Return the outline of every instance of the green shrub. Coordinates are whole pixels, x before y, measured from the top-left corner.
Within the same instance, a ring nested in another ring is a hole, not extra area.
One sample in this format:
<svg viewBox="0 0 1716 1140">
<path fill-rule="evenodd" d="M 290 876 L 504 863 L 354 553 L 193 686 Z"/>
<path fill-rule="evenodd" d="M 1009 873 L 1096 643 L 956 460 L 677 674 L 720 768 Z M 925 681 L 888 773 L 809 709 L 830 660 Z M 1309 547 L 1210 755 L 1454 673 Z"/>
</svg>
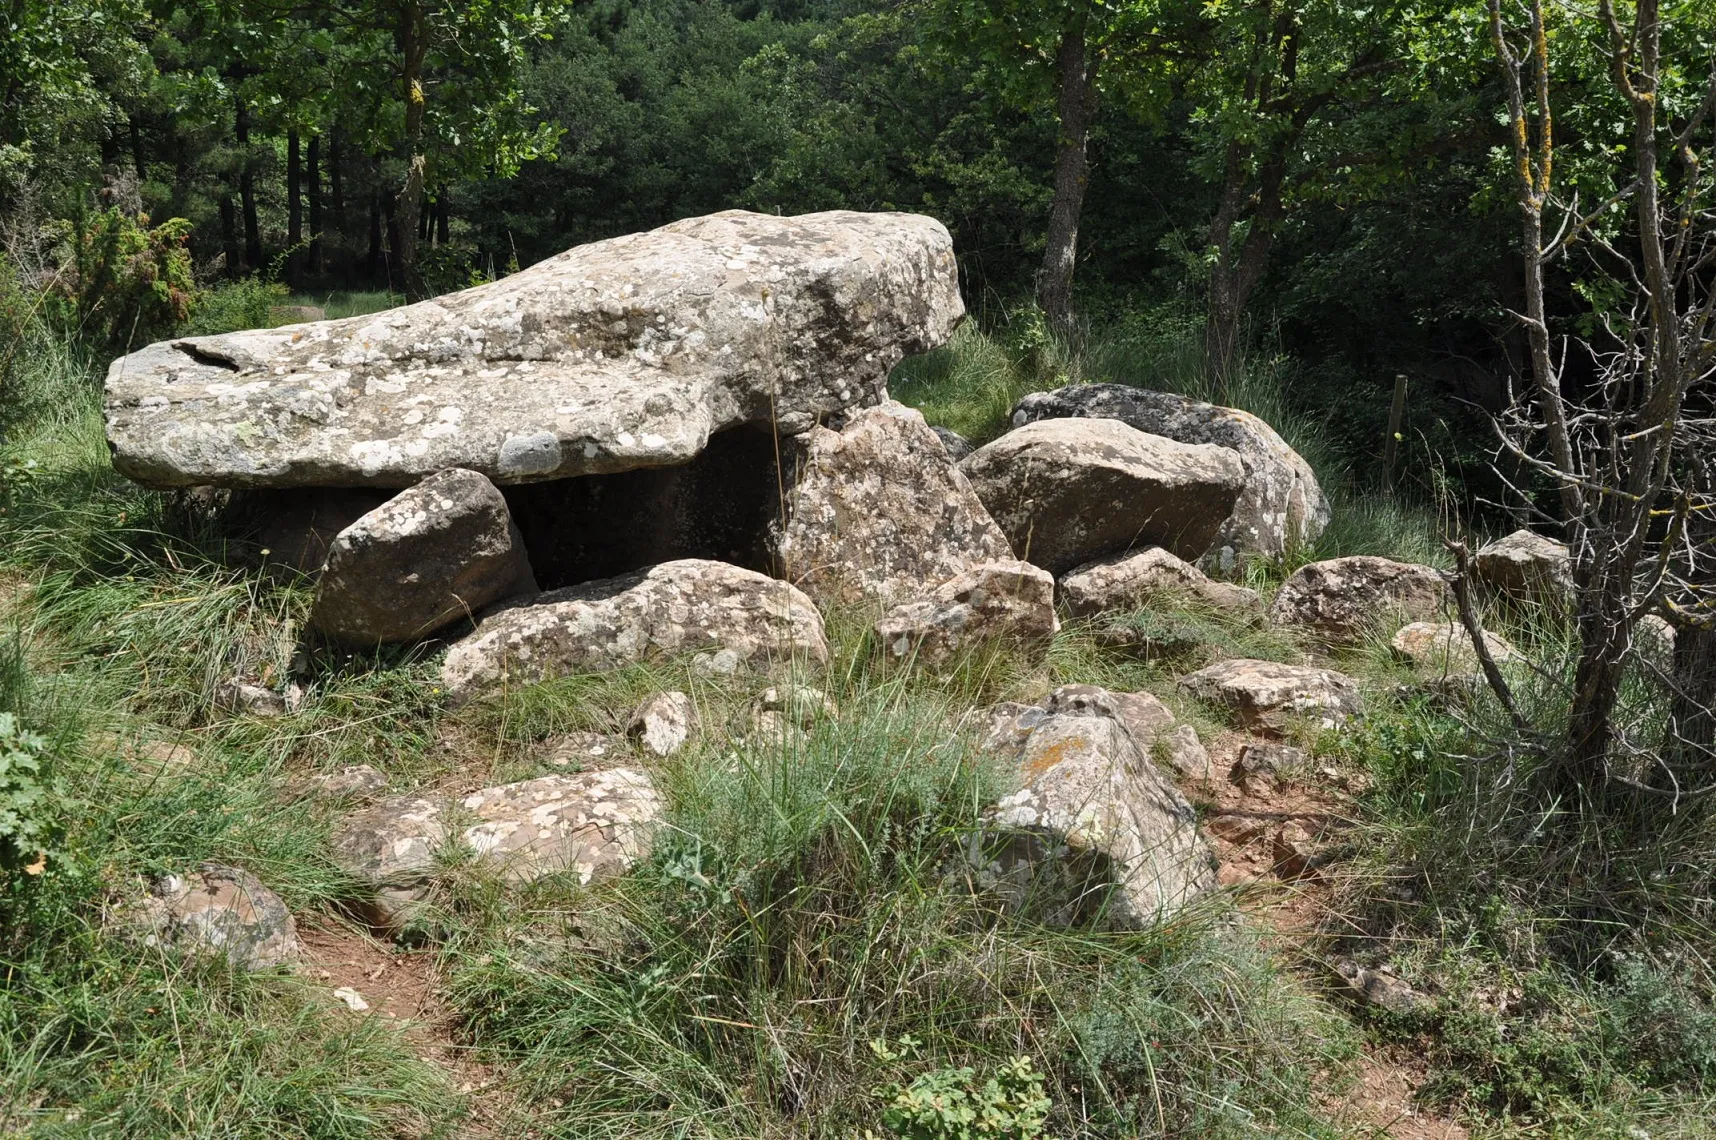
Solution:
<svg viewBox="0 0 1716 1140">
<path fill-rule="evenodd" d="M 907 1140 L 1032 1140 L 1043 1135 L 1052 1101 L 1044 1092 L 1044 1078 L 1027 1056 L 1015 1056 L 979 1085 L 974 1067 L 942 1068 L 919 1075 L 903 1087 L 895 1083 L 882 1091 L 889 1103 L 881 1118 L 892 1135 Z M 885 1060 L 897 1055 L 889 1051 L 883 1054 Z"/>
<path fill-rule="evenodd" d="M 50 287 L 59 299 L 59 323 L 74 333 L 112 347 L 134 346 L 159 338 L 189 317 L 198 297 L 188 245 L 191 222 L 177 217 L 153 227 L 145 213 L 131 214 L 114 207 L 90 214 L 81 210 L 66 223 L 63 261 Z"/>
<path fill-rule="evenodd" d="M 49 847 L 56 835 L 57 798 L 61 790 L 54 785 L 45 767 L 46 739 L 23 728 L 11 712 L 0 712 L 0 870 L 11 871 L 20 868 L 28 875 L 41 875 L 46 865 Z"/>
<path fill-rule="evenodd" d="M 271 308 L 290 302 L 290 292 L 284 284 L 252 277 L 220 285 L 204 293 L 191 313 L 185 331 L 188 335 L 209 335 L 271 326 Z"/>
</svg>

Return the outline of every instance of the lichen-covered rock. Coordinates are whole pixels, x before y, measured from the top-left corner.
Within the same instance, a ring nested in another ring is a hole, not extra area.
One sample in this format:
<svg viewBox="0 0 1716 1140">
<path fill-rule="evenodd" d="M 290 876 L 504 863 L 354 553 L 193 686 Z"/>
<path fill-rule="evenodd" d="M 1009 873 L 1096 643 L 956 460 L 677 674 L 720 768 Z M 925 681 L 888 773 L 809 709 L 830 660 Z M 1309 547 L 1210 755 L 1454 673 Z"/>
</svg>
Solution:
<svg viewBox="0 0 1716 1140">
<path fill-rule="evenodd" d="M 543 743 L 539 753 L 544 763 L 557 767 L 569 767 L 579 771 L 613 766 L 616 761 L 631 754 L 629 743 L 625 738 L 604 733 L 585 731 L 577 731 L 551 738 Z"/>
<path fill-rule="evenodd" d="M 892 401 L 852 414 L 839 432 L 817 427 L 806 435 L 796 483 L 788 495 L 789 516 L 777 546 L 783 576 L 820 603 L 873 601 L 888 604 L 911 599 L 979 563 L 1012 559 L 1013 549 L 918 411 Z"/>
<path fill-rule="evenodd" d="M 939 586 L 925 599 L 896 606 L 874 624 L 884 652 L 895 659 L 913 658 L 926 664 L 941 664 L 963 648 L 993 640 L 1008 640 L 1029 648 L 1045 648 L 1060 626 L 1053 605 L 1053 577 L 1030 563 L 1006 561 L 979 565 Z"/>
<path fill-rule="evenodd" d="M 1573 587 L 1570 551 L 1565 544 L 1524 529 L 1520 529 L 1481 548 L 1473 557 L 1472 569 L 1475 577 L 1494 592 L 1518 602 L 1544 603 L 1560 608 L 1568 605 Z"/>
<path fill-rule="evenodd" d="M 442 669 L 443 684 L 455 701 L 505 683 L 529 683 L 564 674 L 606 671 L 639 661 L 698 654 L 710 671 L 725 672 L 771 659 L 803 656 L 820 663 L 828 658 L 822 618 L 809 598 L 789 584 L 726 563 L 684 558 L 639 572 L 541 595 L 531 603 L 497 611 L 449 650 Z"/>
<path fill-rule="evenodd" d="M 1048 716 L 1034 726 L 1016 754 L 1021 789 L 1003 798 L 988 815 L 988 827 L 971 841 L 969 851 L 975 882 L 997 895 L 1002 905 L 1059 925 L 1097 924 L 1115 928 L 1139 928 L 1168 917 L 1216 886 L 1215 862 L 1197 826 L 1196 813 L 1182 795 L 1144 758 L 1128 731 L 1106 716 Z"/>
<path fill-rule="evenodd" d="M 1407 622 L 1436 620 L 1450 604 L 1452 597 L 1443 574 L 1433 568 L 1371 556 L 1351 556 L 1307 564 L 1288 578 L 1277 594 L 1269 615 L 1273 623 L 1300 627 L 1333 644 L 1355 644 L 1375 634 L 1387 635 Z"/>
<path fill-rule="evenodd" d="M 147 943 L 185 952 L 224 955 L 236 968 L 254 971 L 291 963 L 302 953 L 294 921 L 282 900 L 247 871 L 215 862 L 203 862 L 189 874 L 168 874 L 152 882 L 134 917 Z"/>
<path fill-rule="evenodd" d="M 937 426 L 932 429 L 943 445 L 949 459 L 956 463 L 960 462 L 974 450 L 975 446 L 964 437 L 948 428 Z"/>
<path fill-rule="evenodd" d="M 1027 395 L 1013 410 L 1014 426 L 1049 418 L 1088 417 L 1116 419 L 1140 431 L 1185 443 L 1214 444 L 1235 452 L 1243 465 L 1246 482 L 1215 542 L 1218 551 L 1276 557 L 1319 536 L 1330 518 L 1330 507 L 1309 465 L 1269 424 L 1242 410 L 1211 405 L 1182 396 L 1116 384 L 1092 384 Z"/>
<path fill-rule="evenodd" d="M 571 872 L 583 883 L 621 873 L 647 854 L 663 803 L 647 774 L 629 767 L 568 775 L 555 775 L 479 790 L 454 804 L 426 797 L 390 797 L 348 818 L 333 841 L 334 862 L 374 893 L 368 901 L 378 920 L 392 926 L 412 916 L 431 889 L 437 851 L 455 840 L 471 848 L 481 865 L 510 882 L 521 883 L 552 873 Z"/>
<path fill-rule="evenodd" d="M 1635 623 L 1633 633 L 1633 646 L 1640 658 L 1646 665 L 1665 672 L 1673 670 L 1674 666 L 1677 638 L 1676 630 L 1670 622 L 1659 614 L 1644 614 Z"/>
<path fill-rule="evenodd" d="M 1244 727 L 1281 732 L 1292 719 L 1305 718 L 1324 727 L 1335 727 L 1360 713 L 1363 704 L 1357 681 L 1333 670 L 1250 659 L 1228 659 L 1183 677 L 1178 685 L 1194 698 L 1230 709 Z"/>
<path fill-rule="evenodd" d="M 959 465 L 1018 556 L 1053 573 L 1063 573 L 1092 560 L 1144 545 L 1159 545 L 1186 559 L 1198 559 L 1213 542 L 1244 484 L 1243 467 L 1233 452 L 1213 445 L 1188 445 L 1138 431 L 1113 419 L 1053 419 L 1030 423 L 973 452 Z"/>
<path fill-rule="evenodd" d="M 1164 760 L 1179 775 L 1187 779 L 1206 780 L 1212 775 L 1210 757 L 1192 726 L 1177 724 L 1174 714 L 1155 696 L 1147 692 L 1115 692 L 1093 685 L 1073 684 L 1059 687 L 1044 701 L 1043 708 L 1049 715 L 1100 716 L 1115 720 L 1126 730 L 1143 755 Z"/>
<path fill-rule="evenodd" d="M 105 385 L 108 437 L 118 472 L 151 486 L 408 486 L 434 471 L 464 466 L 505 484 L 681 464 L 699 453 L 712 433 L 744 423 L 777 423 L 784 434 L 801 433 L 832 412 L 878 400 L 895 363 L 943 343 L 964 316 L 950 236 L 938 221 L 915 215 L 835 211 L 790 218 L 731 210 L 572 249 L 494 283 L 382 313 L 296 326 L 160 342 L 114 361 Z"/>
<path fill-rule="evenodd" d="M 317 794 L 330 799 L 371 795 L 384 790 L 388 782 L 386 775 L 372 765 L 363 764 L 345 766 L 333 772 L 320 774 L 311 778 L 309 785 Z"/>
<path fill-rule="evenodd" d="M 1250 796 L 1264 796 L 1284 790 L 1289 784 L 1290 774 L 1302 770 L 1305 764 L 1305 756 L 1302 750 L 1281 743 L 1253 740 L 1244 744 L 1228 776 L 1229 780 Z"/>
<path fill-rule="evenodd" d="M 681 691 L 658 692 L 644 699 L 634 711 L 627 726 L 628 736 L 635 740 L 644 752 L 659 758 L 674 755 L 688 743 L 697 729 L 699 720 L 695 704 L 689 695 Z"/>
<path fill-rule="evenodd" d="M 535 593 L 535 582 L 522 540 L 500 492 L 480 473 L 457 468 L 438 472 L 352 523 L 333 540 L 317 585 L 308 623 L 326 636 L 349 645 L 364 646 L 401 642 L 425 636 L 513 595 Z"/>
<path fill-rule="evenodd" d="M 1122 554 L 1084 564 L 1059 580 L 1059 596 L 1073 617 L 1088 617 L 1111 611 L 1137 610 L 1158 601 L 1173 600 L 1229 611 L 1260 612 L 1262 600 L 1256 591 L 1213 579 L 1165 549 L 1154 547 L 1139 552 Z"/>
<path fill-rule="evenodd" d="M 1462 624 L 1455 622 L 1414 622 L 1400 629 L 1391 640 L 1391 648 L 1398 658 L 1423 673 L 1451 677 L 1473 676 L 1480 673 L 1482 666 L 1470 636 Z M 1517 650 L 1503 638 L 1486 630 L 1482 636 L 1492 657 L 1499 665 L 1520 659 Z"/>
</svg>

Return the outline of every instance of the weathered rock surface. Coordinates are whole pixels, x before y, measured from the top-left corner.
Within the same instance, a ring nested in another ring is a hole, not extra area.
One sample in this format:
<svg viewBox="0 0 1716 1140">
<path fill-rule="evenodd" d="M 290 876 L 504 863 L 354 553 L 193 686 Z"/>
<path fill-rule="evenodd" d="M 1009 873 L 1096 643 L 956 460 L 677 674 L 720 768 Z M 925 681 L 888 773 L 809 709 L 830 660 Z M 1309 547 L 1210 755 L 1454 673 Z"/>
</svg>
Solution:
<svg viewBox="0 0 1716 1140">
<path fill-rule="evenodd" d="M 1229 772 L 1229 780 L 1249 795 L 1264 796 L 1283 790 L 1289 785 L 1290 773 L 1302 770 L 1305 764 L 1305 756 L 1301 749 L 1283 744 L 1263 741 L 1248 741 L 1241 748 L 1235 763 Z"/>
<path fill-rule="evenodd" d="M 388 781 L 386 775 L 370 764 L 344 766 L 335 772 L 319 774 L 310 780 L 310 785 L 317 794 L 330 798 L 340 798 L 370 795 L 384 790 Z"/>
<path fill-rule="evenodd" d="M 568 775 L 555 775 L 479 790 L 454 804 L 426 797 L 390 797 L 348 818 L 333 841 L 335 863 L 375 892 L 373 903 L 381 921 L 393 923 L 407 917 L 428 894 L 434 874 L 436 852 L 455 839 L 474 850 L 481 864 L 515 884 L 558 872 L 574 872 L 583 883 L 621 873 L 646 854 L 663 804 L 647 774 L 627 767 Z M 477 822 L 456 829 L 458 822 L 473 816 Z"/>
<path fill-rule="evenodd" d="M 992 640 L 1010 640 L 1028 647 L 1045 647 L 1059 627 L 1053 603 L 1053 578 L 1043 570 L 1026 562 L 1006 561 L 980 565 L 940 585 L 925 599 L 896 606 L 874 624 L 885 652 L 896 660 L 911 657 L 929 665 L 944 662 L 961 649 Z"/>
<path fill-rule="evenodd" d="M 1269 615 L 1276 624 L 1299 626 L 1334 644 L 1354 644 L 1373 634 L 1388 634 L 1405 622 L 1436 620 L 1450 603 L 1451 596 L 1442 573 L 1432 568 L 1373 556 L 1352 556 L 1312 563 L 1300 568 L 1280 587 Z"/>
<path fill-rule="evenodd" d="M 988 833 L 973 838 L 969 851 L 977 884 L 996 893 L 1004 906 L 1065 925 L 1098 922 L 1109 927 L 1136 928 L 1161 920 L 1215 887 L 1215 862 L 1197 826 L 1195 812 L 1180 793 L 1143 757 L 1127 730 L 1108 716 L 1047 716 L 1034 726 L 1016 755 L 1022 788 L 1001 800 L 990 813 Z"/>
<path fill-rule="evenodd" d="M 1663 671 L 1671 671 L 1674 667 L 1677 634 L 1673 625 L 1659 614 L 1644 614 L 1636 620 L 1633 632 L 1633 645 L 1641 660 L 1650 666 Z"/>
<path fill-rule="evenodd" d="M 605 671 L 638 661 L 697 654 L 709 670 L 729 673 L 743 665 L 802 655 L 820 663 L 828 658 L 822 618 L 811 600 L 791 585 L 725 563 L 690 559 L 665 563 L 637 573 L 541 595 L 530 604 L 502 610 L 485 618 L 475 631 L 449 649 L 442 671 L 444 685 L 456 701 L 502 683 L 529 683 L 560 674 Z"/>
<path fill-rule="evenodd" d="M 1494 592 L 1517 601 L 1546 603 L 1564 607 L 1570 601 L 1573 585 L 1570 551 L 1565 544 L 1524 529 L 1520 529 L 1479 549 L 1473 558 L 1472 568 L 1475 577 Z"/>
<path fill-rule="evenodd" d="M 1122 725 L 1144 757 L 1165 760 L 1181 777 L 1202 780 L 1212 775 L 1210 758 L 1195 730 L 1189 725 L 1177 724 L 1174 714 L 1155 696 L 1147 692 L 1114 692 L 1094 685 L 1074 684 L 1059 687 L 1043 702 L 1043 710 L 1050 715 L 1105 716 Z"/>
<path fill-rule="evenodd" d="M 1200 570 L 1159 546 L 1147 550 L 1113 556 L 1084 564 L 1059 580 L 1060 596 L 1073 617 L 1087 617 L 1110 611 L 1136 610 L 1162 599 L 1173 599 L 1223 610 L 1261 611 L 1261 598 L 1255 590 L 1211 579 Z"/>
<path fill-rule="evenodd" d="M 456 468 L 434 474 L 348 526 L 333 541 L 317 584 L 309 621 L 322 634 L 349 645 L 368 646 L 405 641 L 428 635 L 510 596 L 537 592 L 522 540 L 500 492 L 480 473 Z"/>
<path fill-rule="evenodd" d="M 544 742 L 540 754 L 544 762 L 556 767 L 570 767 L 580 771 L 611 766 L 619 759 L 631 755 L 630 743 L 624 738 L 599 732 L 579 731 L 551 738 Z"/>
<path fill-rule="evenodd" d="M 1116 419 L 1140 431 L 1190 444 L 1214 444 L 1236 452 L 1244 468 L 1245 483 L 1214 543 L 1235 555 L 1250 553 L 1273 557 L 1319 536 L 1330 518 L 1330 507 L 1309 465 L 1269 425 L 1247 411 L 1208 404 L 1181 396 L 1115 384 L 1092 384 L 1027 395 L 1013 410 L 1014 426 L 1049 418 L 1088 417 Z"/>
<path fill-rule="evenodd" d="M 1245 727 L 1276 731 L 1284 729 L 1291 718 L 1308 718 L 1325 727 L 1333 727 L 1360 713 L 1362 704 L 1359 687 L 1353 679 L 1332 670 L 1251 659 L 1228 659 L 1183 677 L 1178 684 L 1192 697 L 1231 709 Z"/>
<path fill-rule="evenodd" d="M 218 706 L 235 714 L 261 718 L 273 718 L 286 715 L 289 710 L 287 698 L 284 694 L 262 685 L 242 680 L 233 680 L 217 685 L 215 696 Z"/>
<path fill-rule="evenodd" d="M 976 448 L 969 440 L 948 428 L 937 426 L 932 429 L 941 442 L 949 459 L 956 463 L 960 462 Z"/>
<path fill-rule="evenodd" d="M 289 963 L 302 953 L 294 921 L 282 900 L 245 870 L 213 862 L 203 862 L 190 874 L 169 874 L 153 881 L 135 916 L 147 942 L 183 952 L 223 954 L 236 968 L 255 971 Z"/>
<path fill-rule="evenodd" d="M 109 369 L 106 394 L 108 436 L 119 473 L 152 486 L 405 486 L 446 467 L 465 467 L 505 484 L 683 463 L 699 453 L 712 433 L 738 424 L 777 422 L 783 434 L 803 432 L 831 412 L 877 400 L 895 363 L 944 342 L 963 316 L 950 237 L 939 221 L 915 215 L 832 212 L 789 218 L 733 210 L 572 249 L 500 281 L 387 312 L 313 324 L 161 342 L 119 359 Z"/>
<path fill-rule="evenodd" d="M 1478 674 L 1482 667 L 1472 640 L 1462 624 L 1455 622 L 1414 622 L 1400 629 L 1391 640 L 1391 647 L 1397 658 L 1423 672 L 1443 676 L 1470 676 Z M 1483 634 L 1485 644 L 1496 663 L 1507 663 L 1520 659 L 1517 650 L 1503 638 L 1486 630 Z"/>
<path fill-rule="evenodd" d="M 1092 560 L 1143 545 L 1159 545 L 1186 559 L 1198 559 L 1216 538 L 1244 484 L 1243 467 L 1233 452 L 1213 445 L 1189 445 L 1146 434 L 1113 419 L 1052 419 L 1028 424 L 973 452 L 959 465 L 1019 556 L 1054 573 L 1063 573 Z"/>
<path fill-rule="evenodd" d="M 634 711 L 628 724 L 627 733 L 645 753 L 661 758 L 675 754 L 688 743 L 698 728 L 699 720 L 695 704 L 689 695 L 681 691 L 658 692 L 644 699 Z"/>
<path fill-rule="evenodd" d="M 873 601 L 890 604 L 922 596 L 925 591 L 981 563 L 1013 559 L 1013 551 L 964 476 L 949 459 L 945 447 L 916 410 L 891 401 L 850 415 L 840 432 L 817 427 L 805 436 L 797 483 L 789 493 L 789 516 L 777 547 L 784 576 L 820 603 Z"/>
</svg>

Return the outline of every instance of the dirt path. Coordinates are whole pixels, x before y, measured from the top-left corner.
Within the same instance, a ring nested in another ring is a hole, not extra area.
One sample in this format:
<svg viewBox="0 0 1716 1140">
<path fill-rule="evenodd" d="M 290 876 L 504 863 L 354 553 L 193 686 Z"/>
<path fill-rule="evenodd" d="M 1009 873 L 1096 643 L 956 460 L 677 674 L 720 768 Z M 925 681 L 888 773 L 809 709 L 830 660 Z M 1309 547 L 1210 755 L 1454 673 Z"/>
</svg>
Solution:
<svg viewBox="0 0 1716 1140">
<path fill-rule="evenodd" d="M 1243 747 L 1256 738 L 1229 731 L 1208 744 L 1215 779 L 1184 787 L 1189 798 L 1201 808 L 1223 886 L 1237 888 L 1238 906 L 1261 927 L 1267 944 L 1286 965 L 1318 989 L 1337 976 L 1318 956 L 1311 938 L 1327 924 L 1331 891 L 1328 881 L 1316 873 L 1317 851 L 1350 822 L 1351 795 L 1358 790 L 1343 774 L 1332 769 L 1303 772 L 1290 782 L 1255 777 L 1241 786 L 1229 778 Z M 1427 1075 L 1420 1061 L 1400 1051 L 1366 1043 L 1353 1087 L 1326 1095 L 1324 1107 L 1358 1134 L 1402 1140 L 1469 1140 L 1468 1130 L 1458 1122 L 1418 1107 L 1415 1098 Z"/>
</svg>

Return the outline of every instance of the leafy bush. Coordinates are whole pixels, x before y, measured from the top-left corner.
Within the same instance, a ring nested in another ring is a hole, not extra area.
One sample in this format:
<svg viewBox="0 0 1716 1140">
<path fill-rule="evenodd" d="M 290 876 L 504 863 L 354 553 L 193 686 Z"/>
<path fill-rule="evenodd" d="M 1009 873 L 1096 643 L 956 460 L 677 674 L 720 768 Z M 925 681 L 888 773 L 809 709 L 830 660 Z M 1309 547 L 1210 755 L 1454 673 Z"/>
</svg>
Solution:
<svg viewBox="0 0 1716 1140">
<path fill-rule="evenodd" d="M 113 347 L 145 343 L 188 319 L 198 297 L 187 241 L 192 227 L 188 219 L 174 218 L 152 228 L 147 215 L 110 208 L 91 214 L 81 212 L 65 223 L 67 250 L 50 287 L 58 298 L 61 323 L 84 336 Z"/>
<path fill-rule="evenodd" d="M 252 277 L 220 285 L 204 293 L 191 313 L 185 332 L 190 335 L 208 335 L 270 326 L 272 307 L 289 303 L 291 293 L 283 283 Z"/>
<path fill-rule="evenodd" d="M 944 1068 L 921 1074 L 904 1087 L 895 1084 L 883 1091 L 890 1103 L 881 1116 L 884 1124 L 894 1136 L 909 1140 L 1030 1140 L 1042 1136 L 1052 1103 L 1044 1090 L 1044 1078 L 1027 1056 L 1017 1056 L 1008 1061 L 979 1086 L 974 1067 Z"/>
<path fill-rule="evenodd" d="M 0 713 L 0 868 L 9 870 L 21 867 L 26 875 L 40 875 L 45 867 L 49 844 L 55 830 L 51 823 L 52 801 L 57 792 L 44 769 L 45 738 L 22 729 L 13 713 Z"/>
</svg>

